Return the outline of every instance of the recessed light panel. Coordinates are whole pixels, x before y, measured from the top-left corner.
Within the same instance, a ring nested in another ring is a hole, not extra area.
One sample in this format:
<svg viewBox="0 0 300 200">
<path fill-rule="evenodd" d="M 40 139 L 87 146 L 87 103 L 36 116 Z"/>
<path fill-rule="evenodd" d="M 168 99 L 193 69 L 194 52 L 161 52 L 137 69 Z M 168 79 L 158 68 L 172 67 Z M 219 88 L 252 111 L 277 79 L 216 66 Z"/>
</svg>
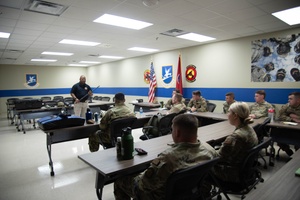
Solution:
<svg viewBox="0 0 300 200">
<path fill-rule="evenodd" d="M 118 16 L 107 14 L 105 14 L 100 17 L 94 20 L 93 22 L 106 24 L 116 26 L 132 29 L 139 30 L 147 27 L 153 25 L 153 24 L 145 22 L 132 19 Z"/>
<path fill-rule="evenodd" d="M 160 51 L 158 49 L 154 49 L 139 47 L 134 47 L 127 49 L 130 50 L 135 51 L 148 52 L 153 52 Z"/>
<path fill-rule="evenodd" d="M 290 25 L 293 25 L 300 24 L 300 7 L 297 7 L 293 8 L 277 12 L 271 14 L 286 23 Z"/>
<path fill-rule="evenodd" d="M 125 57 L 116 56 L 102 55 L 103 56 L 99 56 L 99 58 L 103 58 L 114 59 L 121 59 Z"/>
<path fill-rule="evenodd" d="M 102 62 L 90 61 L 81 61 L 78 63 L 89 64 L 100 64 Z"/>
<path fill-rule="evenodd" d="M 68 64 L 68 66 L 81 67 L 85 67 L 89 65 L 81 64 Z"/>
<path fill-rule="evenodd" d="M 188 34 L 184 34 L 176 37 L 189 40 L 200 42 L 204 42 L 208 41 L 215 40 L 215 38 L 210 37 L 194 33 L 186 33 Z"/>
<path fill-rule="evenodd" d="M 96 46 L 100 44 L 101 43 L 93 42 L 86 41 L 74 40 L 64 39 L 62 40 L 58 43 L 65 44 L 79 45 L 86 46 Z"/>
<path fill-rule="evenodd" d="M 43 52 L 41 53 L 47 55 L 51 55 L 66 56 L 70 56 L 74 54 L 72 53 L 58 52 Z"/>
<path fill-rule="evenodd" d="M 0 38 L 9 38 L 10 37 L 10 33 L 0 32 Z"/>
<path fill-rule="evenodd" d="M 31 59 L 31 61 L 36 62 L 55 62 L 58 60 L 52 59 Z"/>
</svg>

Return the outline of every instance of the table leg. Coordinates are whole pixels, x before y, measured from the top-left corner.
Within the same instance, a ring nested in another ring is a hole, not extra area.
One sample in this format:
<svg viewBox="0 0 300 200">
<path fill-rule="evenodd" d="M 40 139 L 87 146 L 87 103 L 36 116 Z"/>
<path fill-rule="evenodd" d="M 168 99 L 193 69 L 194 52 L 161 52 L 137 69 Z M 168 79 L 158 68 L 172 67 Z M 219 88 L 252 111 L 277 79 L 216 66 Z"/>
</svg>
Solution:
<svg viewBox="0 0 300 200">
<path fill-rule="evenodd" d="M 51 134 L 53 133 L 48 133 L 46 139 L 47 139 L 46 144 L 48 155 L 49 159 L 49 163 L 50 171 L 51 169 L 50 175 L 53 176 L 55 175 L 54 171 L 52 158 L 51 155 L 51 150 L 52 138 Z"/>
<path fill-rule="evenodd" d="M 101 200 L 102 198 L 102 194 L 105 181 L 105 177 L 101 174 L 97 172 L 95 173 L 97 173 L 96 176 L 96 180 L 95 184 L 96 192 L 98 199 Z"/>
<path fill-rule="evenodd" d="M 275 154 L 274 141 L 272 141 L 270 146 L 271 146 L 270 150 L 269 161 L 269 166 L 274 166 L 275 156 Z"/>
</svg>

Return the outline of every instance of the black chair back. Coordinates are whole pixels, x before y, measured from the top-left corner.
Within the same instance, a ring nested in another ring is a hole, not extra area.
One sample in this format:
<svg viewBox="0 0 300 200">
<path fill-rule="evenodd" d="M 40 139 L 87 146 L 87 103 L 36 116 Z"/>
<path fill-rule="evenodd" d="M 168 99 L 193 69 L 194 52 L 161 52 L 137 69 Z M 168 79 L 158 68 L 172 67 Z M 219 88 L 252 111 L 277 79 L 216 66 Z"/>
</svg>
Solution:
<svg viewBox="0 0 300 200">
<path fill-rule="evenodd" d="M 64 103 L 71 104 L 75 103 L 74 102 L 74 99 L 71 97 L 68 97 L 64 98 Z"/>
<path fill-rule="evenodd" d="M 42 102 L 49 101 L 51 101 L 51 97 L 49 96 L 44 96 L 42 97 L 41 98 Z"/>
<path fill-rule="evenodd" d="M 94 95 L 93 100 L 99 100 L 99 96 L 95 96 Z"/>
<path fill-rule="evenodd" d="M 166 186 L 166 200 L 184 200 L 190 199 L 188 200 L 197 199 L 205 199 L 201 191 L 201 186 L 202 186 L 205 179 L 214 165 L 219 161 L 219 158 L 214 158 L 214 159 L 206 161 L 204 161 L 191 167 L 185 169 L 181 169 L 174 172 L 170 175 L 167 181 Z"/>
<path fill-rule="evenodd" d="M 170 114 L 169 114 L 165 116 L 163 116 L 160 120 L 159 125 L 158 129 L 159 127 L 159 134 L 160 136 L 170 134 L 172 129 L 172 122 L 173 118 L 179 113 L 172 113 Z"/>
<path fill-rule="evenodd" d="M 215 108 L 216 108 L 216 104 L 208 102 L 207 105 L 207 110 L 210 112 L 214 112 Z"/>
<path fill-rule="evenodd" d="M 64 97 L 62 96 L 54 96 L 53 99 L 53 101 L 59 102 L 63 102 L 64 101 Z"/>
<path fill-rule="evenodd" d="M 52 107 L 56 107 L 58 103 L 57 101 L 52 100 L 50 101 L 46 101 L 44 102 L 44 106 L 45 106 L 48 107 L 46 106 Z"/>
<path fill-rule="evenodd" d="M 117 137 L 121 137 L 122 135 L 122 129 L 128 127 L 132 127 L 133 123 L 138 119 L 135 117 L 127 117 L 123 118 L 118 118 L 112 121 L 110 125 L 110 131 L 111 143 L 113 147 L 114 147 L 117 140 Z"/>
<path fill-rule="evenodd" d="M 19 98 L 8 98 L 7 100 L 7 104 L 10 105 L 14 105 L 16 100 L 19 100 Z"/>
<path fill-rule="evenodd" d="M 257 137 L 259 141 L 260 144 L 262 142 L 264 137 L 267 136 L 269 136 L 269 134 L 267 130 L 266 129 L 266 124 L 270 123 L 271 119 L 270 118 L 266 118 L 264 122 L 263 123 L 253 127 L 254 131 L 255 130 Z"/>
</svg>

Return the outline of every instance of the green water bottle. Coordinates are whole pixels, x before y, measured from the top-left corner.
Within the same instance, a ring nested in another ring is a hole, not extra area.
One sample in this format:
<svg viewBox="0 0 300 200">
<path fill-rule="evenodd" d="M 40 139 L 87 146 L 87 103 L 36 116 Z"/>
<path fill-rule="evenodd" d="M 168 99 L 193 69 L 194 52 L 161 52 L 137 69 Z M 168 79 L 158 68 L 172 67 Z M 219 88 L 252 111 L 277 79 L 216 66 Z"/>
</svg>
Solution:
<svg viewBox="0 0 300 200">
<path fill-rule="evenodd" d="M 133 158 L 134 149 L 133 138 L 132 134 L 131 133 L 131 128 L 129 127 L 122 129 L 121 147 L 121 151 L 122 159 L 124 160 L 128 160 Z"/>
</svg>

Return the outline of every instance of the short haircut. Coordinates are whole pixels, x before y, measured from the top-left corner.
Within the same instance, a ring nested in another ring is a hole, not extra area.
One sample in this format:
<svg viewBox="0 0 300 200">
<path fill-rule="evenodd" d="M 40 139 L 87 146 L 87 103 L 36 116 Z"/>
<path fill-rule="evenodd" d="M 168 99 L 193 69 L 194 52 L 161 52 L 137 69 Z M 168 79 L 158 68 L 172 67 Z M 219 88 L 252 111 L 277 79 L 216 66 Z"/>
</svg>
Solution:
<svg viewBox="0 0 300 200">
<path fill-rule="evenodd" d="M 300 92 L 293 92 L 289 94 L 289 96 L 292 95 L 296 96 L 294 97 L 298 99 L 300 98 Z"/>
<path fill-rule="evenodd" d="M 180 93 L 180 90 L 178 89 L 173 90 L 177 93 Z"/>
<path fill-rule="evenodd" d="M 231 96 L 234 100 L 235 98 L 235 96 L 233 92 L 229 92 L 224 95 L 226 96 Z"/>
<path fill-rule="evenodd" d="M 182 94 L 178 93 L 176 93 L 175 95 L 174 93 L 176 100 L 177 98 L 178 102 L 181 102 L 183 97 L 182 98 Z"/>
<path fill-rule="evenodd" d="M 198 120 L 196 116 L 189 114 L 180 114 L 182 115 L 177 115 L 173 120 L 173 125 L 178 128 L 183 130 L 187 133 L 185 134 L 191 135 L 196 134 L 197 136 L 198 124 Z"/>
<path fill-rule="evenodd" d="M 125 101 L 125 95 L 122 93 L 117 93 L 116 95 L 115 93 L 114 99 L 115 97 L 115 102 L 118 103 Z"/>
<path fill-rule="evenodd" d="M 254 93 L 259 94 L 264 96 L 265 99 L 266 95 L 266 94 L 264 90 L 259 90 Z"/>
<path fill-rule="evenodd" d="M 201 92 L 198 90 L 194 91 L 193 90 L 192 94 L 195 95 L 201 96 Z"/>
</svg>

